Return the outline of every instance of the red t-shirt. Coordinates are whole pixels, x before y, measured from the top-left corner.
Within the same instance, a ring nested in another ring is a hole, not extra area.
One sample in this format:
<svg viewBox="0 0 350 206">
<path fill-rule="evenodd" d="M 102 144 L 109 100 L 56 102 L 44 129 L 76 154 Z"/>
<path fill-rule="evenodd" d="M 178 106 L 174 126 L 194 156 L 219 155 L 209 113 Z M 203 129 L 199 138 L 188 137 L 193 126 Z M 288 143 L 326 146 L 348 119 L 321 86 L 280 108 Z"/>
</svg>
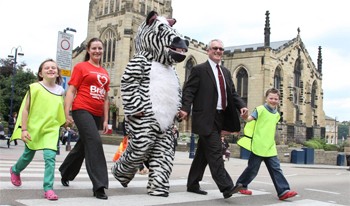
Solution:
<svg viewBox="0 0 350 206">
<path fill-rule="evenodd" d="M 88 62 L 82 62 L 75 65 L 71 78 L 68 84 L 76 87 L 77 91 L 76 96 L 73 102 L 72 111 L 81 109 L 86 110 L 96 116 L 103 116 L 103 110 L 105 95 L 108 95 L 110 79 L 108 73 L 104 68 L 100 67 L 96 67 Z"/>
</svg>

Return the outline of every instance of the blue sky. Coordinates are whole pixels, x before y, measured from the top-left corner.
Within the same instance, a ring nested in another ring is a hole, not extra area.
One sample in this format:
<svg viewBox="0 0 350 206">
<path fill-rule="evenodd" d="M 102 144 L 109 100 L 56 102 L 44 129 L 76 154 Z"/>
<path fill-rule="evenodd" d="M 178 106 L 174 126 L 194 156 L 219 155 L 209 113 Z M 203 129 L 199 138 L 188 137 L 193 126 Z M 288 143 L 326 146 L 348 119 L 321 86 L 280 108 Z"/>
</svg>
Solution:
<svg viewBox="0 0 350 206">
<path fill-rule="evenodd" d="M 210 40 L 214 38 L 221 38 L 227 46 L 262 43 L 264 38 L 265 11 L 270 10 L 271 41 L 291 40 L 297 36 L 297 27 L 301 30 L 300 35 L 312 59 L 316 65 L 318 46 L 322 46 L 323 71 L 324 110 L 326 115 L 341 121 L 350 121 L 350 79 L 350 16 L 346 0 L 320 1 L 311 1 L 297 0 L 291 1 L 269 0 L 264 1 L 258 0 L 234 1 L 226 0 L 205 1 L 201 0 L 173 0 L 173 17 L 177 19 L 176 28 L 181 33 L 206 44 Z M 74 48 L 86 39 L 89 5 L 90 0 L 50 0 L 12 0 L 0 2 L 0 16 L 2 28 L 0 46 L 0 58 L 5 58 L 10 54 L 13 47 L 21 46 L 24 56 L 19 58 L 18 62 L 25 61 L 32 70 L 37 71 L 39 64 L 47 58 L 55 58 L 58 32 L 68 27 L 78 30 L 74 35 Z"/>
</svg>

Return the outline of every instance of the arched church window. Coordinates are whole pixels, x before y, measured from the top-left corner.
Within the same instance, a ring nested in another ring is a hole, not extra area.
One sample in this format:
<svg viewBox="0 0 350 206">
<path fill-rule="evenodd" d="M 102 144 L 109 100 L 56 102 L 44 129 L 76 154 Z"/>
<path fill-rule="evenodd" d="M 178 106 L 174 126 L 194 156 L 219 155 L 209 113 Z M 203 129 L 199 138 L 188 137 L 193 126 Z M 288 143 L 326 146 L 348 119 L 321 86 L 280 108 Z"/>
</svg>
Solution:
<svg viewBox="0 0 350 206">
<path fill-rule="evenodd" d="M 190 75 L 192 69 L 195 64 L 195 62 L 193 58 L 192 58 L 188 59 L 188 60 L 185 65 L 185 81 L 186 83 Z"/>
<path fill-rule="evenodd" d="M 109 13 L 109 1 L 111 0 L 105 0 L 104 9 L 104 15 L 105 15 Z"/>
<path fill-rule="evenodd" d="M 104 51 L 103 62 L 113 62 L 115 61 L 115 57 L 116 43 L 116 36 L 114 32 L 110 29 L 107 31 L 106 31 L 102 37 L 102 41 L 104 42 Z"/>
<path fill-rule="evenodd" d="M 106 62 L 106 57 L 107 55 L 105 51 L 103 54 L 103 62 Z M 106 47 L 107 43 L 107 41 L 105 40 L 103 40 L 104 47 Z"/>
<path fill-rule="evenodd" d="M 243 68 L 240 68 L 238 72 L 237 73 L 236 77 L 237 81 L 237 92 L 245 102 L 247 105 L 248 101 L 248 75 L 247 71 Z"/>
<path fill-rule="evenodd" d="M 300 57 L 295 61 L 294 70 L 294 99 L 293 103 L 297 105 L 299 104 L 299 98 L 301 95 L 302 86 L 301 81 L 301 77 L 302 63 Z"/>
<path fill-rule="evenodd" d="M 279 91 L 281 88 L 281 70 L 280 68 L 276 68 L 274 76 L 274 88 L 278 89 Z"/>
<path fill-rule="evenodd" d="M 294 86 L 298 88 L 300 87 L 301 73 L 301 62 L 300 58 L 298 58 L 295 63 L 294 72 Z"/>
<path fill-rule="evenodd" d="M 112 56 L 112 60 L 114 63 L 115 59 L 116 45 L 117 40 L 116 39 L 115 37 L 113 40 Z"/>
</svg>

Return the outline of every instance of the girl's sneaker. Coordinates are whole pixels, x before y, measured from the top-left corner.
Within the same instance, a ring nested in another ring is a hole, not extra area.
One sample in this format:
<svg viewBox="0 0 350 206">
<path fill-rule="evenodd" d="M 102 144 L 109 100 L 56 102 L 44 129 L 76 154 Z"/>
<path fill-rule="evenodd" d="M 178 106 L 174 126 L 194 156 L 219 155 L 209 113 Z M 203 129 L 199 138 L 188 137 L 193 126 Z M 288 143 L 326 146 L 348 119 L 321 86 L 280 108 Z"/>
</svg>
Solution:
<svg viewBox="0 0 350 206">
<path fill-rule="evenodd" d="M 11 182 L 13 185 L 18 187 L 21 186 L 21 181 L 20 174 L 18 174 L 18 175 L 13 172 L 12 169 L 12 165 L 10 168 Z"/>
<path fill-rule="evenodd" d="M 49 200 L 58 200 L 58 197 L 53 190 L 49 190 L 44 193 L 44 197 Z"/>
</svg>

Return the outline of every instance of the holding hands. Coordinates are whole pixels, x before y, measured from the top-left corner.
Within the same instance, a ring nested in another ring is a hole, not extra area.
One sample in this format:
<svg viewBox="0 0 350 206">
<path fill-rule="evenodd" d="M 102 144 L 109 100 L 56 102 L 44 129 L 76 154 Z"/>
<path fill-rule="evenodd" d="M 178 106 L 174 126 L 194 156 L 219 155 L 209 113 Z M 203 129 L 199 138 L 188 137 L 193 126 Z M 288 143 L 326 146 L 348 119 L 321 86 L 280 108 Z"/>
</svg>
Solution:
<svg viewBox="0 0 350 206">
<path fill-rule="evenodd" d="M 188 118 L 188 113 L 186 111 L 180 110 L 177 115 L 178 119 L 183 120 L 187 120 Z"/>
<path fill-rule="evenodd" d="M 245 120 L 247 119 L 249 115 L 248 114 L 248 109 L 245 107 L 240 109 L 240 113 L 241 117 Z"/>
</svg>

